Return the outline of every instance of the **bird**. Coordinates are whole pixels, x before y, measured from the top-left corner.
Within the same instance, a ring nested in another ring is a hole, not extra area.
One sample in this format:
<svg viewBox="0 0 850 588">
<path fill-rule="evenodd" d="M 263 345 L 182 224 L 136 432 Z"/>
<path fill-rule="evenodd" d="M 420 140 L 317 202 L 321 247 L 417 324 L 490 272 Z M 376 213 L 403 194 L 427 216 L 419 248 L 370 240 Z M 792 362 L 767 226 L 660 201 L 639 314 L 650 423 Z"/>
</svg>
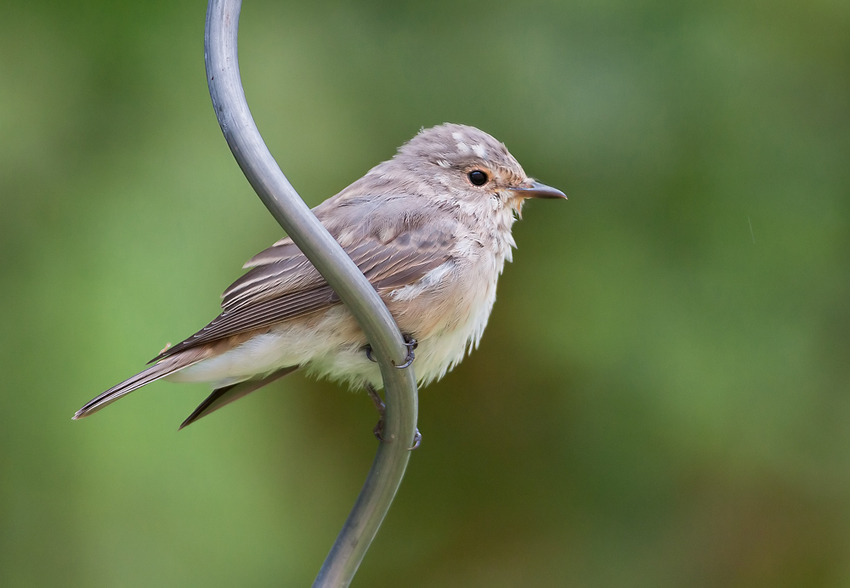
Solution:
<svg viewBox="0 0 850 588">
<path fill-rule="evenodd" d="M 312 210 L 319 220 L 352 259 L 384 301 L 406 340 L 418 385 L 425 385 L 441 378 L 479 344 L 495 301 L 497 281 L 516 244 L 510 232 L 528 198 L 566 199 L 565 193 L 530 178 L 502 142 L 476 127 L 447 123 L 420 131 L 391 157 Z M 353 389 L 366 388 L 380 412 L 381 375 L 361 328 L 337 295 L 288 236 L 252 257 L 243 267 L 248 270 L 222 293 L 222 312 L 194 335 L 161 351 L 144 370 L 101 393 L 76 411 L 73 420 L 84 418 L 133 391 L 161 379 L 176 382 L 204 382 L 212 385 L 213 391 L 181 425 L 181 429 L 220 408 L 298 369 L 348 385 Z M 380 422 L 374 433 L 380 438 Z"/>
</svg>

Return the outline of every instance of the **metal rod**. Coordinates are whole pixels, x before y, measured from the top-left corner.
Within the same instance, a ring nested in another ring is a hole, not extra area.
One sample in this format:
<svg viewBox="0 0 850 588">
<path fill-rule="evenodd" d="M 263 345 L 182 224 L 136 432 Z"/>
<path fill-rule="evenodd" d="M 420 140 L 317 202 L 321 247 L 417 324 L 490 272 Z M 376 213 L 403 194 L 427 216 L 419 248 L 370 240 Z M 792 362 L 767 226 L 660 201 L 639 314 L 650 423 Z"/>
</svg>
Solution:
<svg viewBox="0 0 850 588">
<path fill-rule="evenodd" d="M 304 203 L 278 166 L 265 144 L 252 118 L 241 83 L 238 64 L 237 39 L 241 0 L 210 0 L 207 13 L 205 35 L 205 59 L 209 88 L 216 115 L 230 149 L 251 185 L 274 217 L 336 292 L 360 325 L 380 366 L 386 394 L 386 410 L 383 434 L 387 442 L 379 444 L 375 459 L 359 496 L 313 585 L 322 588 L 348 587 L 390 506 L 404 474 L 415 434 L 418 408 L 416 383 L 412 368 L 397 370 L 393 363 L 402 365 L 407 353 L 403 338 L 389 311 L 362 273 Z"/>
</svg>

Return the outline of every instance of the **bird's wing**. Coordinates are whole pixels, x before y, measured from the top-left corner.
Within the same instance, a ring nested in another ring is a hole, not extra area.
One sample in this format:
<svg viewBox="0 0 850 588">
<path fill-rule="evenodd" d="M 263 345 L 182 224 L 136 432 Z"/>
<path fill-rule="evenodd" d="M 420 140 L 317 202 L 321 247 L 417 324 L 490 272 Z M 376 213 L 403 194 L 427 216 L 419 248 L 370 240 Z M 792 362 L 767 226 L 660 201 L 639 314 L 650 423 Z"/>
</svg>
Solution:
<svg viewBox="0 0 850 588">
<path fill-rule="evenodd" d="M 164 351 L 151 361 L 158 361 L 187 349 L 309 314 L 340 303 L 337 295 L 290 239 L 286 238 L 260 253 L 245 264 L 252 269 L 230 286 L 223 295 L 223 312 L 205 327 L 184 341 Z M 422 223 L 413 218 L 395 217 L 395 222 L 380 222 L 380 218 L 373 218 L 351 231 L 335 237 L 378 292 L 390 291 L 412 283 L 451 258 L 451 243 L 456 227 L 452 221 Z"/>
</svg>

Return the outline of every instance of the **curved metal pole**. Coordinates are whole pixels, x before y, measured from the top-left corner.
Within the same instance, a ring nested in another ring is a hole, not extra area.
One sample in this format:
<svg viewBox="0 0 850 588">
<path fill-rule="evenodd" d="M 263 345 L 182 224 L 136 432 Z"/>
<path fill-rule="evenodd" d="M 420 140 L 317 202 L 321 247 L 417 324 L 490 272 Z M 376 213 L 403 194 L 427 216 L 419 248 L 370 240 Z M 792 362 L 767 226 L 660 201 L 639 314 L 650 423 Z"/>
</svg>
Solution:
<svg viewBox="0 0 850 588">
<path fill-rule="evenodd" d="M 407 353 L 402 336 L 393 318 L 369 282 L 301 199 L 278 166 L 263 141 L 250 113 L 241 83 L 238 65 L 237 36 L 241 0 L 209 0 L 205 33 L 205 58 L 209 89 L 216 114 L 228 145 L 250 183 L 274 217 L 337 293 L 361 326 L 379 364 L 386 393 L 386 410 L 383 433 L 388 442 L 380 443 L 370 472 L 354 506 L 314 583 L 314 587 L 344 587 L 348 586 L 390 506 L 406 469 L 416 429 L 418 404 L 416 384 L 412 368 L 396 369 L 393 364 L 402 365 Z"/>
</svg>

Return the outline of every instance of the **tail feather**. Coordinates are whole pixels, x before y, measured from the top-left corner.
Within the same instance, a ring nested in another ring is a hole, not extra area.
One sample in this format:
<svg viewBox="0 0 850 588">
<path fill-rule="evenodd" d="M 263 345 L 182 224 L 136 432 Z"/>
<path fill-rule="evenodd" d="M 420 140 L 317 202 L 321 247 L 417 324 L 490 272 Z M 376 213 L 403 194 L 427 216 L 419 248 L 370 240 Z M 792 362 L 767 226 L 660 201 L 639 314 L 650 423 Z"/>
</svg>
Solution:
<svg viewBox="0 0 850 588">
<path fill-rule="evenodd" d="M 181 425 L 178 429 L 182 429 L 188 425 L 230 403 L 235 401 L 252 392 L 298 369 L 299 365 L 280 369 L 260 379 L 253 379 L 216 389 L 205 399 Z"/>
<path fill-rule="evenodd" d="M 72 420 L 78 420 L 94 413 L 125 395 L 146 385 L 192 365 L 204 359 L 203 355 L 196 353 L 187 353 L 173 356 L 165 359 L 107 390 L 87 403 L 75 413 Z"/>
</svg>

